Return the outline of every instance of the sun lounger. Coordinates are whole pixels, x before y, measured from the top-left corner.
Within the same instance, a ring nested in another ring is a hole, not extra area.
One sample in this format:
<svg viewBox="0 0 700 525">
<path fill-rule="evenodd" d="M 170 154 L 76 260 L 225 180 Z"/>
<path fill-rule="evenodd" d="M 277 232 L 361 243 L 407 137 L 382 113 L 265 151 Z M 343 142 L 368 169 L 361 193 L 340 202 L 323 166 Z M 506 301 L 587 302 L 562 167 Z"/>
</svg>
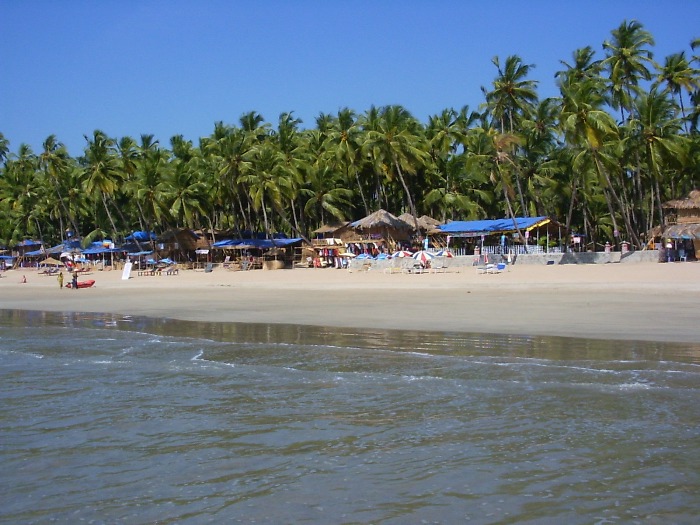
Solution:
<svg viewBox="0 0 700 525">
<path fill-rule="evenodd" d="M 476 269 L 477 274 L 480 274 L 491 273 L 491 269 L 495 266 L 492 264 L 487 264 L 483 266 L 477 266 Z"/>
<path fill-rule="evenodd" d="M 504 263 L 497 263 L 499 264 L 491 265 L 491 268 L 486 272 L 495 274 L 503 272 L 506 268 L 506 264 Z"/>
</svg>

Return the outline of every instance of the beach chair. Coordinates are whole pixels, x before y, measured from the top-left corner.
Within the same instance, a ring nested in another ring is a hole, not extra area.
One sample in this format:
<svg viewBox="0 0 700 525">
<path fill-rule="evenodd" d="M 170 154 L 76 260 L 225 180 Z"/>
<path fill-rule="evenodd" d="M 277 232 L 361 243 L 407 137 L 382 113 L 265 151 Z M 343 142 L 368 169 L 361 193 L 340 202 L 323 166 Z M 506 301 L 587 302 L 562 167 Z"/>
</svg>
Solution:
<svg viewBox="0 0 700 525">
<path fill-rule="evenodd" d="M 491 264 L 484 264 L 486 265 L 476 267 L 476 272 L 477 274 L 481 274 L 492 273 L 491 271 L 495 265 Z"/>
<path fill-rule="evenodd" d="M 498 273 L 502 273 L 506 268 L 506 264 L 504 263 L 498 263 L 494 265 L 489 265 L 492 267 L 487 270 L 487 273 L 498 274 Z"/>
</svg>

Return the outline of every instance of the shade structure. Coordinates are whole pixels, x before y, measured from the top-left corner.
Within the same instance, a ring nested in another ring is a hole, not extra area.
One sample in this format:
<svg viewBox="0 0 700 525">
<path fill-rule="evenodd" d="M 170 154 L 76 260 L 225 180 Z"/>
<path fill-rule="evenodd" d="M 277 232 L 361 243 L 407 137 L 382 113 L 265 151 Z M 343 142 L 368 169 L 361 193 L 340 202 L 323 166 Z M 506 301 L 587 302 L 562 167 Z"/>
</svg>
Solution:
<svg viewBox="0 0 700 525">
<path fill-rule="evenodd" d="M 432 253 L 425 250 L 420 250 L 412 255 L 413 258 L 418 261 L 422 263 L 424 263 L 431 260 L 435 258 L 435 254 Z"/>
<path fill-rule="evenodd" d="M 56 259 L 52 257 L 48 257 L 46 258 L 40 262 L 41 265 L 45 265 L 56 266 L 63 265 L 63 262 Z"/>
<path fill-rule="evenodd" d="M 450 258 L 454 257 L 454 255 L 451 251 L 444 249 L 446 250 L 441 250 L 434 254 L 438 257 L 445 257 Z"/>
<path fill-rule="evenodd" d="M 351 223 L 351 227 L 359 229 L 387 228 L 396 229 L 406 229 L 408 225 L 390 213 L 382 209 L 381 209 L 364 218 Z"/>
<path fill-rule="evenodd" d="M 400 258 L 411 257 L 414 253 L 406 250 L 400 250 L 392 254 L 392 258 Z"/>
</svg>

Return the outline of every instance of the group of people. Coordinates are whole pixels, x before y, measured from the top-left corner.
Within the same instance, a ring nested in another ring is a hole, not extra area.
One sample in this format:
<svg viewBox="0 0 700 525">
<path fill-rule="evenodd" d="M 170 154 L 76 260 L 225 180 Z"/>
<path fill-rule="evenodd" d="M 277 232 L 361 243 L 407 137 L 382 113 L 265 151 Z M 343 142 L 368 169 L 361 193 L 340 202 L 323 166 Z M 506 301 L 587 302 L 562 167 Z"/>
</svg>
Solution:
<svg viewBox="0 0 700 525">
<path fill-rule="evenodd" d="M 71 285 L 72 289 L 77 290 L 78 288 L 78 273 L 79 272 L 75 271 L 72 274 L 72 278 Z M 59 284 L 59 288 L 63 289 L 64 283 L 64 279 L 63 272 L 59 272 L 57 279 Z"/>
</svg>

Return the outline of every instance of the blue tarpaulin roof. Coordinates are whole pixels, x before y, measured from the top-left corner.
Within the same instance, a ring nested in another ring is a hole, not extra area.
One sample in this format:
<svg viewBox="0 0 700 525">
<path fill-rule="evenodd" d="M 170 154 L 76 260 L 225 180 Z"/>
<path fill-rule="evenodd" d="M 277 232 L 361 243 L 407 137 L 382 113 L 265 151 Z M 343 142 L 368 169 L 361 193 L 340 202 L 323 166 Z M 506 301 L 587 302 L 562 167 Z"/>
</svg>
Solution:
<svg viewBox="0 0 700 525">
<path fill-rule="evenodd" d="M 532 229 L 548 223 L 550 219 L 546 217 L 525 217 L 515 219 L 518 228 L 514 227 L 513 219 L 507 218 L 491 220 L 467 221 L 455 221 L 437 226 L 442 232 L 457 236 L 470 236 L 489 235 L 508 232 L 514 232 L 518 229 L 528 231 Z"/>
<path fill-rule="evenodd" d="M 124 239 L 127 241 L 134 240 L 141 242 L 152 240 L 156 240 L 156 234 L 153 232 L 149 233 L 142 231 L 135 231 Z"/>
<path fill-rule="evenodd" d="M 27 239 L 16 244 L 16 246 L 29 246 L 42 245 L 42 243 L 43 242 L 35 240 Z"/>
<path fill-rule="evenodd" d="M 217 248 L 233 248 L 240 245 L 249 246 L 255 248 L 264 248 L 283 247 L 302 241 L 302 238 L 286 238 L 284 239 L 230 239 L 218 241 L 211 246 Z"/>
<path fill-rule="evenodd" d="M 118 248 L 109 248 L 104 246 L 100 244 L 101 245 L 97 246 L 91 247 L 82 251 L 83 255 L 89 255 L 107 253 L 113 253 L 122 251 Z"/>
</svg>

